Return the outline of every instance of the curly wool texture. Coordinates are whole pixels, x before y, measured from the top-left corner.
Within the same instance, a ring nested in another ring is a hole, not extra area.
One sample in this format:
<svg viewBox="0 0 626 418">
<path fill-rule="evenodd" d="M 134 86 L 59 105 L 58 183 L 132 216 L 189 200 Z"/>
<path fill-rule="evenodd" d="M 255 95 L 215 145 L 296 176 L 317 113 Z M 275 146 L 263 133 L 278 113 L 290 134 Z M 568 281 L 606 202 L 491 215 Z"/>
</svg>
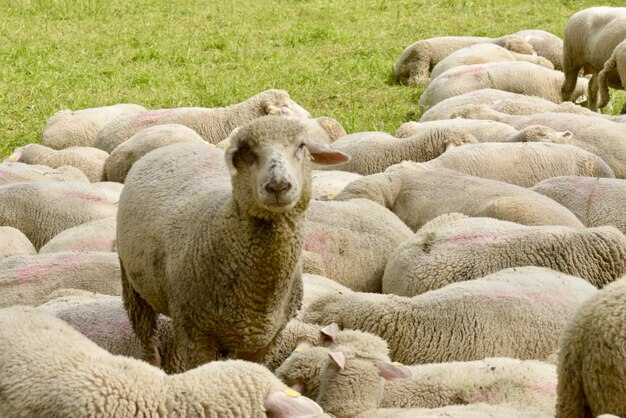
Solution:
<svg viewBox="0 0 626 418">
<path fill-rule="evenodd" d="M 192 417 L 279 417 L 314 416 L 322 413 L 321 408 L 309 399 L 301 396 L 291 397 L 285 392 L 287 387 L 262 366 L 242 361 L 214 362 L 184 373 L 168 376 L 164 372 L 138 360 L 110 354 L 59 319 L 33 308 L 15 307 L 0 311 L 0 366 L 4 372 L 0 375 L 0 415 L 7 418 L 22 418 L 42 415 L 51 418 L 96 416 L 116 418 L 157 416 Z"/>
<path fill-rule="evenodd" d="M 448 98 L 476 90 L 487 88 L 491 88 L 534 96 L 541 97 L 557 104 L 561 102 L 561 86 L 565 77 L 562 72 L 553 70 L 526 62 L 512 62 L 508 61 L 471 65 L 464 65 L 453 68 L 440 75 L 429 84 L 420 97 L 419 102 L 419 109 L 423 111 Z M 588 80 L 578 77 L 573 95 L 574 100 L 587 93 Z"/>
<path fill-rule="evenodd" d="M 38 250 L 53 237 L 65 230 L 92 220 L 116 216 L 119 197 L 122 188 L 121 184 L 111 183 L 40 182 L 12 184 L 0 187 L 0 225 L 11 226 L 23 232 Z"/>
<path fill-rule="evenodd" d="M 121 295 L 120 271 L 119 264 L 116 254 L 110 253 L 87 252 L 67 252 L 61 253 L 34 255 L 17 255 L 0 259 L 0 308 L 18 304 L 38 305 L 46 301 L 50 293 L 59 289 L 70 288 L 115 295 Z"/>
<path fill-rule="evenodd" d="M 540 414 L 542 412 L 526 406 L 520 409 L 507 404 L 493 405 L 479 403 L 481 404 L 461 405 L 452 405 L 433 409 L 415 408 L 396 409 L 392 408 L 378 409 L 372 410 L 359 414 L 357 418 L 504 418 L 550 418 L 550 416 Z"/>
<path fill-rule="evenodd" d="M 447 169 L 426 169 L 418 165 L 412 167 L 406 163 L 390 167 L 386 172 L 364 177 L 349 184 L 335 199 L 339 202 L 359 198 L 367 198 L 391 210 L 408 226 L 415 231 L 431 220 L 446 213 L 456 212 L 475 217 L 489 217 L 529 225 L 561 225 L 575 227 L 583 227 L 582 223 L 569 210 L 543 195 L 515 185 L 478 177 Z"/>
<path fill-rule="evenodd" d="M 331 148 L 341 151 L 351 156 L 351 160 L 339 166 L 340 170 L 366 175 L 378 173 L 383 171 L 390 166 L 406 160 L 418 162 L 430 161 L 445 152 L 446 148 L 477 143 L 476 139 L 468 133 L 456 129 L 442 128 L 432 130 L 426 133 L 405 138 L 399 139 L 389 134 L 381 132 L 363 132 L 347 135 L 332 143 Z"/>
<path fill-rule="evenodd" d="M 311 117 L 309 113 L 290 98 L 289 94 L 283 90 L 267 90 L 239 103 L 219 108 L 177 108 L 145 111 L 130 115 L 123 115 L 113 120 L 101 129 L 94 142 L 94 146 L 110 153 L 118 146 L 140 131 L 151 126 L 167 124 L 178 124 L 186 126 L 197 132 L 206 141 L 215 144 L 227 137 L 234 129 L 262 116 L 269 115 L 297 116 L 305 118 Z"/>
<path fill-rule="evenodd" d="M 392 212 L 369 200 L 359 199 L 345 202 L 329 201 L 311 201 L 306 214 L 304 250 L 319 255 L 323 263 L 326 276 L 351 290 L 367 292 L 380 292 L 382 279 L 386 263 L 395 248 L 412 236 L 412 231 Z"/>
<path fill-rule="evenodd" d="M 39 254 L 53 253 L 69 251 L 85 251 L 112 252 L 116 252 L 116 217 L 109 217 L 111 218 L 96 219 L 63 231 L 56 235 L 39 250 Z"/>
<path fill-rule="evenodd" d="M 33 245 L 23 233 L 15 228 L 0 226 L 0 258 L 16 255 L 35 255 L 37 252 Z"/>
<path fill-rule="evenodd" d="M 45 181 L 46 182 L 80 182 L 89 183 L 89 180 L 83 172 L 74 167 L 64 166 L 54 169 L 50 167 L 39 165 L 32 165 L 19 162 L 10 162 L 6 161 L 0 165 L 0 186 L 19 183 L 25 183 Z"/>
<path fill-rule="evenodd" d="M 560 350 L 558 368 L 558 382 L 557 418 L 582 418 L 589 415 L 596 416 L 603 414 L 614 414 L 618 416 L 626 416 L 626 405 L 624 401 L 626 394 L 626 355 L 624 351 L 626 344 L 626 323 L 624 317 L 626 302 L 626 277 L 607 286 L 583 304 L 565 328 L 560 343 Z"/>
<path fill-rule="evenodd" d="M 62 110 L 55 113 L 47 122 L 43 130 L 41 137 L 41 144 L 48 147 L 59 150 L 65 148 L 78 146 L 85 147 L 93 146 L 96 136 L 102 127 L 121 115 L 132 115 L 146 110 L 143 106 L 132 104 L 118 104 L 110 106 L 84 109 L 75 111 L 69 110 Z"/>
<path fill-rule="evenodd" d="M 608 226 L 593 228 L 574 228 L 562 226 L 530 226 L 489 218 L 470 218 L 466 217 L 433 227 L 427 224 L 411 239 L 400 245 L 389 259 L 383 279 L 383 293 L 411 296 L 440 288 L 450 283 L 478 278 L 507 268 L 533 265 L 580 277 L 599 288 L 626 274 L 626 237 L 616 228 Z"/>
<path fill-rule="evenodd" d="M 558 176 L 575 175 L 595 177 L 616 177 L 611 168 L 600 156 L 573 145 L 536 142 L 527 143 L 488 143 L 472 144 L 461 147 L 450 149 L 435 159 L 421 164 L 426 168 L 445 168 L 488 179 L 497 180 L 524 187 L 530 187 L 543 180 Z"/>
<path fill-rule="evenodd" d="M 526 267 L 502 271 L 483 278 L 456 283 L 412 298 L 390 295 L 357 293 L 341 296 L 322 296 L 308 307 L 303 316 L 303 321 L 325 325 L 335 322 L 344 327 L 369 332 L 381 337 L 388 342 L 393 359 L 406 364 L 474 360 L 497 356 L 524 359 L 544 359 L 554 351 L 562 328 L 580 304 L 598 290 L 583 279 L 536 267 Z"/>
</svg>

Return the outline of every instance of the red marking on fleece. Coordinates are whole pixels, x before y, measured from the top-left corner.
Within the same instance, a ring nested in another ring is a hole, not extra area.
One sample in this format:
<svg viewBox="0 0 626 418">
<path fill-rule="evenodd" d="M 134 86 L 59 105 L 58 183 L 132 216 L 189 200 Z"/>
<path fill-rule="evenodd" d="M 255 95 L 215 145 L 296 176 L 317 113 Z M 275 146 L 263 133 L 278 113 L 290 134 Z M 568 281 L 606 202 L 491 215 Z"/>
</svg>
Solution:
<svg viewBox="0 0 626 418">
<path fill-rule="evenodd" d="M 33 280 L 35 277 L 44 275 L 52 269 L 56 267 L 69 266 L 75 266 L 80 264 L 82 260 L 81 256 L 77 254 L 63 254 L 40 264 L 32 264 L 17 270 L 16 275 L 18 283 L 27 283 Z"/>
<path fill-rule="evenodd" d="M 329 237 L 324 234 L 318 233 L 313 233 L 306 236 L 305 239 L 304 250 L 323 255 L 334 252 L 335 250 L 335 244 L 333 240 Z"/>
<path fill-rule="evenodd" d="M 103 201 L 103 198 L 99 196 L 81 192 L 75 191 L 71 191 L 63 193 L 63 196 L 70 199 L 77 199 L 92 202 L 99 202 Z"/>
</svg>

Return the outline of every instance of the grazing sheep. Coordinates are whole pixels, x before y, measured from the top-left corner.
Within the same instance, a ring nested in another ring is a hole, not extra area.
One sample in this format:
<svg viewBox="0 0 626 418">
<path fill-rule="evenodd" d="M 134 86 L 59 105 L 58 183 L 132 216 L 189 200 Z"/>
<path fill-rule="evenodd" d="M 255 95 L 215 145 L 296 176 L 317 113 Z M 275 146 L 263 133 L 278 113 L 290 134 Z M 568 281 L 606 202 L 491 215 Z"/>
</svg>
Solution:
<svg viewBox="0 0 626 418">
<path fill-rule="evenodd" d="M 99 416 L 108 417 L 166 416 L 186 416 L 209 417 L 219 416 L 242 417 L 312 417 L 322 413 L 321 408 L 314 402 L 291 390 L 263 366 L 242 361 L 214 362 L 181 374 L 169 375 L 139 360 L 110 354 L 92 342 L 58 318 L 34 308 L 16 307 L 0 310 L 0 368 L 5 372 L 0 375 L 0 417 L 17 418 L 36 416 L 57 417 Z"/>
<path fill-rule="evenodd" d="M 9 157 L 12 161 L 18 161 L 29 164 L 44 165 L 53 168 L 58 168 L 64 166 L 72 166 L 82 171 L 91 182 L 98 182 L 102 180 L 105 162 L 110 155 L 102 150 L 90 147 L 71 147 L 60 150 L 56 150 L 39 144 L 28 144 L 15 150 L 13 154 Z"/>
<path fill-rule="evenodd" d="M 545 113 L 522 116 L 509 115 L 492 110 L 485 106 L 477 105 L 467 105 L 455 114 L 459 116 L 475 119 L 488 119 L 506 123 L 518 129 L 533 125 L 539 125 L 548 126 L 557 130 L 569 130 L 573 134 L 567 143 L 577 146 L 602 158 L 611 168 L 617 178 L 626 178 L 626 143 L 623 139 L 626 134 L 626 124 L 614 122 L 609 120 L 582 115 L 566 113 Z M 561 174 L 565 175 L 575 175 L 573 174 Z"/>
<path fill-rule="evenodd" d="M 475 217 L 488 217 L 515 222 L 526 225 L 561 225 L 575 227 L 583 227 L 582 223 L 567 209 L 549 198 L 521 187 L 502 182 L 478 177 L 447 169 L 437 168 L 427 169 L 416 165 L 412 167 L 405 163 L 390 167 L 386 172 L 364 177 L 349 184 L 334 200 L 343 201 L 358 198 L 367 198 L 391 210 L 408 226 L 415 231 L 432 219 L 449 212 L 456 212 Z"/>
<path fill-rule="evenodd" d="M 432 38 L 418 41 L 407 47 L 402 53 L 394 66 L 394 72 L 396 80 L 407 85 L 426 83 L 430 82 L 429 72 L 433 69 L 435 65 L 455 51 L 472 45 L 484 43 L 492 43 L 503 47 L 508 50 L 518 53 L 526 54 L 530 54 L 534 51 L 531 45 L 520 37 L 512 35 L 506 35 L 499 38 L 475 37 L 465 37 L 453 36 Z"/>
<path fill-rule="evenodd" d="M 563 59 L 563 71 L 565 75 L 561 88 L 563 101 L 570 101 L 577 85 L 576 81 L 580 70 L 583 69 L 585 73 L 591 73 L 592 77 L 589 83 L 589 108 L 596 111 L 598 86 L 597 79 L 599 73 L 615 48 L 626 38 L 626 8 L 598 7 L 591 7 L 575 13 L 569 20 L 564 32 Z"/>
<path fill-rule="evenodd" d="M 526 62 L 496 62 L 484 64 L 465 65 L 450 69 L 432 81 L 420 96 L 419 107 L 422 112 L 434 105 L 448 98 L 466 93 L 475 90 L 491 88 L 540 97 L 544 98 L 557 104 L 561 102 L 560 88 L 564 78 L 563 73 Z M 577 98 L 586 94 L 588 80 L 579 77 L 573 97 Z"/>
<path fill-rule="evenodd" d="M 450 284 L 443 288 L 410 298 L 393 295 L 354 293 L 342 296 L 328 295 L 319 298 L 308 307 L 303 316 L 303 321 L 325 325 L 336 322 L 339 326 L 369 332 L 379 336 L 389 343 L 391 357 L 406 364 L 474 360 L 497 356 L 525 359 L 544 359 L 556 348 L 561 329 L 581 303 L 596 292 L 595 288 L 583 279 L 535 267 L 526 267 L 506 270 L 479 279 Z"/>
<path fill-rule="evenodd" d="M 334 142 L 330 148 L 346 153 L 351 156 L 351 161 L 341 165 L 339 169 L 364 175 L 368 175 L 382 172 L 388 167 L 406 160 L 419 162 L 431 160 L 442 154 L 449 148 L 469 144 L 477 143 L 476 139 L 471 135 L 459 130 L 444 128 L 440 129 L 434 129 L 424 134 L 400 139 L 383 132 L 362 132 L 348 135 Z"/>
<path fill-rule="evenodd" d="M 237 104 L 221 108 L 178 108 L 146 111 L 131 115 L 123 115 L 112 121 L 102 128 L 95 139 L 94 146 L 110 153 L 119 145 L 141 130 L 151 126 L 167 124 L 181 124 L 194 130 L 205 140 L 213 144 L 217 143 L 227 137 L 234 129 L 262 116 L 268 115 L 293 116 L 308 118 L 310 114 L 291 99 L 285 90 L 267 90 Z"/>
<path fill-rule="evenodd" d="M 622 90 L 626 89 L 626 41 L 622 41 L 614 50 L 609 58 L 605 63 L 602 70 L 598 73 L 598 108 L 602 108 L 606 106 L 610 100 L 609 87 L 609 82 L 611 87 Z M 626 113 L 626 102 L 622 108 L 620 113 L 622 114 Z"/>
<path fill-rule="evenodd" d="M 65 166 L 54 169 L 46 166 L 38 165 L 33 165 L 17 162 L 5 162 L 0 164 L 0 186 L 18 183 L 24 183 L 44 181 L 47 182 L 64 182 L 68 181 L 89 183 L 89 180 L 85 174 L 75 167 Z"/>
<path fill-rule="evenodd" d="M 343 171 L 329 171 L 313 170 L 312 175 L 312 199 L 331 200 L 344 189 L 347 184 L 362 177 L 360 174 Z"/>
<path fill-rule="evenodd" d="M 111 218 L 96 219 L 63 231 L 56 235 L 39 250 L 39 254 L 72 251 L 85 251 L 116 252 L 116 217 L 109 217 Z"/>
<path fill-rule="evenodd" d="M 480 120 L 456 118 L 457 119 L 449 119 L 424 122 L 407 122 L 400 126 L 396 132 L 395 136 L 399 138 L 404 138 L 429 132 L 434 129 L 446 128 L 450 128 L 464 131 L 475 137 L 478 142 L 540 142 L 567 143 L 572 136 L 571 132 L 568 131 L 560 132 L 548 127 L 537 125 L 518 130 L 504 123 L 488 120 Z"/>
<path fill-rule="evenodd" d="M 555 69 L 563 71 L 563 40 L 554 34 L 541 30 L 523 30 L 512 34 L 522 38 L 533 46 L 534 51 L 540 56 L 546 58 L 553 64 Z"/>
<path fill-rule="evenodd" d="M 175 144 L 153 151 L 135 163 L 128 175 L 120 198 L 117 228 L 117 245 L 122 271 L 124 304 L 134 328 L 146 351 L 146 359 L 154 365 L 159 363 L 153 340 L 157 312 L 172 317 L 174 332 L 174 343 L 186 370 L 215 359 L 216 352 L 234 352 L 237 357 L 255 360 L 261 358 L 279 332 L 295 314 L 301 303 L 302 287 L 300 258 L 304 244 L 305 212 L 310 199 L 312 158 L 319 164 L 335 164 L 349 159 L 346 155 L 310 140 L 310 124 L 297 118 L 265 117 L 253 121 L 237 131 L 227 152 L 201 144 Z"/>
<path fill-rule="evenodd" d="M 33 245 L 23 233 L 15 228 L 0 226 L 0 258 L 15 255 L 35 255 L 37 252 Z"/>
<path fill-rule="evenodd" d="M 486 143 L 472 144 L 457 148 L 450 149 L 435 159 L 422 164 L 404 163 L 408 165 L 420 165 L 427 168 L 447 168 L 483 178 L 502 181 L 524 187 L 530 187 L 543 180 L 556 176 L 575 175 L 595 177 L 616 177 L 610 167 L 598 156 L 573 145 L 535 142 L 528 143 Z"/>
<path fill-rule="evenodd" d="M 561 338 L 559 355 L 556 418 L 581 418 L 610 413 L 622 417 L 626 416 L 626 355 L 624 349 L 626 345 L 626 322 L 624 318 L 626 311 L 626 277 L 607 286 L 583 304 L 566 326 Z"/>
<path fill-rule="evenodd" d="M 124 183 L 125 178 L 133 163 L 152 150 L 176 143 L 205 143 L 204 139 L 192 129 L 182 125 L 176 124 L 166 124 L 148 127 L 138 132 L 115 148 L 104 164 L 104 179 L 110 181 Z"/>
<path fill-rule="evenodd" d="M 484 43 L 469 46 L 456 51 L 446 57 L 442 60 L 432 69 L 431 76 L 433 80 L 450 69 L 464 65 L 485 64 L 485 63 L 509 61 L 523 61 L 542 66 L 549 69 L 554 69 L 554 65 L 547 59 L 537 55 L 520 54 L 513 52 L 494 44 Z"/>
<path fill-rule="evenodd" d="M 532 265 L 551 269 L 583 278 L 597 287 L 601 287 L 626 273 L 626 237 L 614 227 L 578 228 L 559 226 L 530 226 L 489 218 L 476 218 L 463 217 L 436 225 L 427 224 L 415 234 L 413 238 L 400 245 L 389 259 L 382 282 L 383 293 L 411 296 L 427 292 L 455 282 L 474 279 L 506 268 Z"/>
<path fill-rule="evenodd" d="M 110 253 L 87 252 L 66 252 L 62 253 L 35 255 L 17 255 L 9 257 L 0 258 L 0 308 L 18 304 L 38 305 L 46 301 L 50 293 L 58 289 L 70 288 L 113 295 L 121 295 L 120 269 L 116 254 Z"/>
<path fill-rule="evenodd" d="M 373 292 L 380 292 L 384 269 L 389 257 L 396 247 L 413 235 L 411 230 L 392 212 L 371 201 L 362 199 L 343 202 L 327 201 L 312 201 L 306 214 L 304 250 L 321 256 L 327 277 L 354 291 Z"/>
<path fill-rule="evenodd" d="M 110 106 L 85 109 L 75 111 L 67 110 L 62 110 L 55 113 L 47 122 L 43 130 L 41 138 L 41 144 L 57 150 L 77 146 L 93 146 L 97 134 L 102 127 L 119 116 L 126 114 L 129 115 L 136 114 L 147 109 L 139 105 L 131 104 L 119 104 Z"/>
</svg>

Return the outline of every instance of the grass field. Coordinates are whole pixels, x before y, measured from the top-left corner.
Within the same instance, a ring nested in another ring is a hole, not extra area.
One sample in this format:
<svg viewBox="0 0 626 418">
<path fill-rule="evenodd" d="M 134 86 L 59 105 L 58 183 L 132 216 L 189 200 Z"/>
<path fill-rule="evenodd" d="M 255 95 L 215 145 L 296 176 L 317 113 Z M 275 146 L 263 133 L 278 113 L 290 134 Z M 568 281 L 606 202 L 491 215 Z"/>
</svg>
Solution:
<svg viewBox="0 0 626 418">
<path fill-rule="evenodd" d="M 569 16 L 577 10 L 598 4 L 618 6 L 622 1 L 510 0 L 358 0 L 346 1 L 298 0 L 236 1 L 160 0 L 0 0 L 0 156 L 5 156 L 15 147 L 30 142 L 37 142 L 46 119 L 59 109 L 76 109 L 120 103 L 138 103 L 150 108 L 193 106 L 216 107 L 238 102 L 268 88 L 282 88 L 315 116 L 331 116 L 343 123 L 347 131 L 378 130 L 393 132 L 402 122 L 417 118 L 417 101 L 422 90 L 399 85 L 393 81 L 392 65 L 404 48 L 418 39 L 444 35 L 474 35 L 497 36 L 528 28 L 539 28 L 561 35 Z"/>
</svg>

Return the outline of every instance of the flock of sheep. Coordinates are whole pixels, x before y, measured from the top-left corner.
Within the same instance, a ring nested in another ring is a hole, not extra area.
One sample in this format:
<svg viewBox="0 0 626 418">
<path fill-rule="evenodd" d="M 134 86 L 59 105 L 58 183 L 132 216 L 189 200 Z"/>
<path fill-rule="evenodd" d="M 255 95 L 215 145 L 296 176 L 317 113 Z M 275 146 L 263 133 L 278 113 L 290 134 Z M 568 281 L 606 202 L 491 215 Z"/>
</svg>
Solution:
<svg viewBox="0 0 626 418">
<path fill-rule="evenodd" d="M 150 110 L 129 104 L 55 113 L 44 127 L 41 142 L 16 149 L 0 166 L 0 412 L 2 417 L 428 417 L 534 417 L 580 418 L 608 414 L 626 417 L 626 276 L 626 206 L 626 117 L 601 115 L 592 111 L 608 103 L 608 85 L 621 88 L 626 74 L 626 7 L 584 9 L 569 20 L 564 40 L 535 29 L 497 38 L 446 37 L 418 41 L 403 52 L 395 66 L 396 79 L 407 85 L 431 81 L 420 99 L 421 121 L 404 123 L 395 134 L 368 132 L 347 134 L 336 119 L 313 117 L 281 90 L 268 90 L 230 107 Z M 581 67 L 592 79 L 577 77 Z"/>
</svg>

